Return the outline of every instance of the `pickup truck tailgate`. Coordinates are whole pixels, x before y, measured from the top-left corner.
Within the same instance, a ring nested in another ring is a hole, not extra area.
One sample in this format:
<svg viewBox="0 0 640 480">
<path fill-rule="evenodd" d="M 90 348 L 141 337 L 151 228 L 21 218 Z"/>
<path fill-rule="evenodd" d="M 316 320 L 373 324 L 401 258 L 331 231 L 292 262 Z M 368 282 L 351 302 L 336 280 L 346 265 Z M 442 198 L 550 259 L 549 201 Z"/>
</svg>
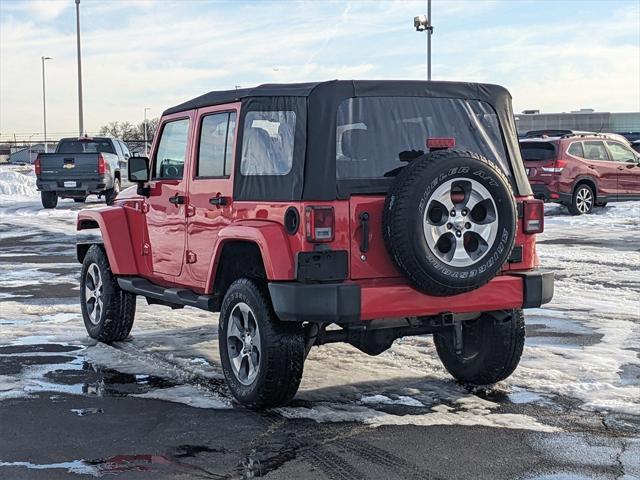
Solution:
<svg viewBox="0 0 640 480">
<path fill-rule="evenodd" d="M 84 154 L 40 154 L 41 169 L 40 180 L 47 181 L 82 180 L 99 178 L 98 167 L 98 154 L 94 153 L 88 153 Z"/>
</svg>

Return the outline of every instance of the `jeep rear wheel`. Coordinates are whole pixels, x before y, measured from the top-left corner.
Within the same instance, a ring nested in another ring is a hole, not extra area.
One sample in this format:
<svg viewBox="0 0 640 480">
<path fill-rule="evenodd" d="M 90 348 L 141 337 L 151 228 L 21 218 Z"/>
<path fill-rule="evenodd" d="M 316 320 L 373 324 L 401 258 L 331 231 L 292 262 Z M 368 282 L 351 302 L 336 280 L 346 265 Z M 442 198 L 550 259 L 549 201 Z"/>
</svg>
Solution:
<svg viewBox="0 0 640 480">
<path fill-rule="evenodd" d="M 57 193 L 55 192 L 41 191 L 41 198 L 42 204 L 45 209 L 51 209 L 56 208 L 58 200 Z"/>
<path fill-rule="evenodd" d="M 219 345 L 222 367 L 230 391 L 239 402 L 251 408 L 260 409 L 281 406 L 291 400 L 297 391 L 302 377 L 305 352 L 304 334 L 300 324 L 281 322 L 276 316 L 271 305 L 266 288 L 253 280 L 239 279 L 229 287 L 222 304 L 219 323 Z"/>
<path fill-rule="evenodd" d="M 458 294 L 475 289 L 487 283 L 498 273 L 512 250 L 516 231 L 516 206 L 509 182 L 500 168 L 480 155 L 470 152 L 445 150 L 432 153 L 415 159 L 400 172 L 386 199 L 383 221 L 384 236 L 387 249 L 399 270 L 419 289 L 428 294 L 443 296 Z"/>
<path fill-rule="evenodd" d="M 101 247 L 93 245 L 88 250 L 83 261 L 80 287 L 81 309 L 85 326 L 89 335 L 96 340 L 107 343 L 123 340 L 128 336 L 131 330 L 135 316 L 136 298 L 135 294 L 121 290 L 110 270 L 107 257 Z"/>
<path fill-rule="evenodd" d="M 452 376 L 461 382 L 474 386 L 492 384 L 503 380 L 512 374 L 519 362 L 523 351 L 525 336 L 524 316 L 521 310 L 485 312 L 476 320 L 462 322 L 461 348 L 456 348 L 455 334 L 452 328 L 449 332 L 434 334 L 434 342 L 440 359 L 447 370 Z"/>
</svg>

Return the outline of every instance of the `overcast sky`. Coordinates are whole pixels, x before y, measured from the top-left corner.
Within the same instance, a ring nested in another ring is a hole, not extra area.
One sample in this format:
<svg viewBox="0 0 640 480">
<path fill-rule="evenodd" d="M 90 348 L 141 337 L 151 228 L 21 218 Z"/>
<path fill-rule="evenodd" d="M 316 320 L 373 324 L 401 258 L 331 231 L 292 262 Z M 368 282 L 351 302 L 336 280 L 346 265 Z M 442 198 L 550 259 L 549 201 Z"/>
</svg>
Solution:
<svg viewBox="0 0 640 480">
<path fill-rule="evenodd" d="M 90 134 L 109 121 L 117 120 L 142 121 L 144 106 L 152 109 L 148 116 L 157 116 L 168 107 L 211 90 L 253 86 L 262 83 L 361 78 L 384 79 L 425 79 L 425 35 L 413 31 L 413 16 L 426 12 L 426 1 L 328 1 L 316 0 L 298 1 L 110 0 L 82 0 L 81 7 L 85 127 Z M 513 94 L 515 111 L 533 107 L 549 113 L 591 107 L 601 111 L 640 111 L 640 0 L 501 0 L 433 0 L 433 79 L 494 82 L 506 86 Z M 48 130 L 51 137 L 77 133 L 77 87 L 74 0 L 26 1 L 0 0 L 0 135 L 42 133 L 41 55 L 55 57 L 47 63 Z"/>
</svg>

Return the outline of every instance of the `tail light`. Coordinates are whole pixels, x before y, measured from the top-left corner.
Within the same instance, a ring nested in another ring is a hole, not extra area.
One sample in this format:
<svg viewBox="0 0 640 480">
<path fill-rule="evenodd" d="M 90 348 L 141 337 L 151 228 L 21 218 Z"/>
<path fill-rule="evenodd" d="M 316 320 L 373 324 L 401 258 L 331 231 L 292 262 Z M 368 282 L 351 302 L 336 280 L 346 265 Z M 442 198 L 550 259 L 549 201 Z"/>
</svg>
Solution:
<svg viewBox="0 0 640 480">
<path fill-rule="evenodd" d="M 428 138 L 426 144 L 430 151 L 440 150 L 454 148 L 456 143 L 455 138 Z"/>
<path fill-rule="evenodd" d="M 101 155 L 103 154 L 99 154 L 98 157 L 98 171 L 99 175 L 104 175 L 106 172 L 106 164 L 103 156 Z"/>
<path fill-rule="evenodd" d="M 566 165 L 567 161 L 563 159 L 559 159 L 555 161 L 554 167 L 541 167 L 541 168 L 544 172 L 553 173 L 561 173 Z"/>
<path fill-rule="evenodd" d="M 34 169 L 36 176 L 40 176 L 41 174 L 42 169 L 41 164 L 41 159 L 39 154 L 34 163 Z"/>
<path fill-rule="evenodd" d="M 544 201 L 535 199 L 537 200 L 527 200 L 523 202 L 523 231 L 527 234 L 542 233 L 544 229 Z"/>
<path fill-rule="evenodd" d="M 328 242 L 334 240 L 334 208 L 330 206 L 310 206 L 305 208 L 305 217 L 306 237 L 308 241 L 316 243 L 321 242 Z"/>
</svg>

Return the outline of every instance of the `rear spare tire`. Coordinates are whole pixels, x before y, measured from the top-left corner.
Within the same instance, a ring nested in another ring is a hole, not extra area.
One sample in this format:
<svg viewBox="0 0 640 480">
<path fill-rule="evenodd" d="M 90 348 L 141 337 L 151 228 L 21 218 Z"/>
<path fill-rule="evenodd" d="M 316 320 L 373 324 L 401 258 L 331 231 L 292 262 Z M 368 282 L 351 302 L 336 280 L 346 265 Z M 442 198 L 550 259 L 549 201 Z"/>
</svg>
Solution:
<svg viewBox="0 0 640 480">
<path fill-rule="evenodd" d="M 516 230 L 516 207 L 513 193 L 508 180 L 498 166 L 474 152 L 444 150 L 418 157 L 401 170 L 386 198 L 383 219 L 383 230 L 386 247 L 396 265 L 415 287 L 428 294 L 439 296 L 447 296 L 466 292 L 484 285 L 498 273 L 512 251 Z"/>
</svg>

